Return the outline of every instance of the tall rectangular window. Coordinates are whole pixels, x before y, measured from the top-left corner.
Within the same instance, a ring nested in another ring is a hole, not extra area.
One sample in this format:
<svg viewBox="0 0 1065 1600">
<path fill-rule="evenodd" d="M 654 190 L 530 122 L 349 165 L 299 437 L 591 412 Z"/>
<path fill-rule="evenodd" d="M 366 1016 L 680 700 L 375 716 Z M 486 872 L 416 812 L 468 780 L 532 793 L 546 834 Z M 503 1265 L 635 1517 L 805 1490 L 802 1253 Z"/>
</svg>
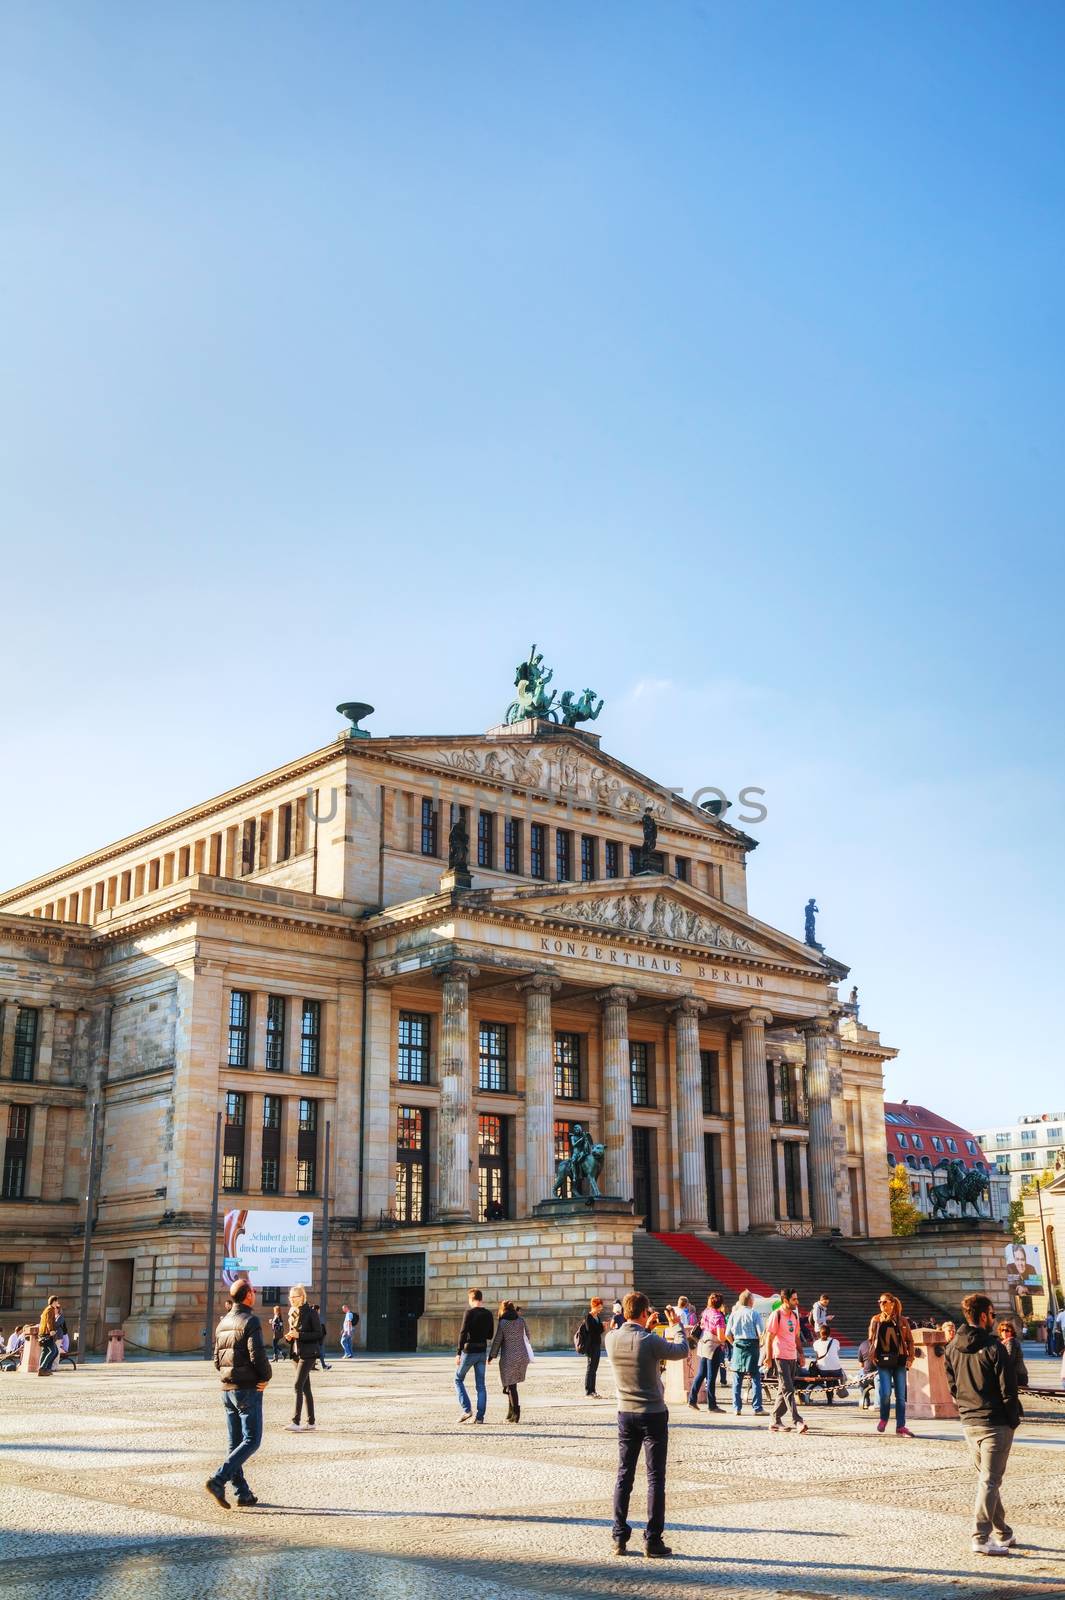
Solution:
<svg viewBox="0 0 1065 1600">
<path fill-rule="evenodd" d="M 553 1126 L 554 1142 L 554 1157 L 556 1169 L 559 1163 L 570 1158 L 572 1153 L 570 1141 L 570 1133 L 575 1125 L 573 1121 L 556 1119 Z M 562 1190 L 562 1198 L 572 1198 L 572 1184 L 568 1178 L 563 1181 Z"/>
<path fill-rule="evenodd" d="M 633 1105 L 645 1107 L 651 1105 L 650 1092 L 651 1088 L 650 1067 L 650 1046 L 644 1041 L 630 1041 L 630 1061 L 631 1097 Z"/>
<path fill-rule="evenodd" d="M 636 874 L 639 868 L 640 860 L 640 847 L 629 845 L 629 875 L 631 876 Z"/>
<path fill-rule="evenodd" d="M 421 802 L 421 854 L 428 856 L 437 856 L 439 852 L 439 822 L 438 809 L 431 798 L 423 798 Z"/>
<path fill-rule="evenodd" d="M 0 1263 L 0 1310 L 6 1310 L 15 1308 L 19 1265 L 14 1263 Z"/>
<path fill-rule="evenodd" d="M 513 818 L 507 818 L 504 823 L 504 870 L 510 873 L 521 874 L 521 820 Z"/>
<path fill-rule="evenodd" d="M 245 1139 L 246 1099 L 245 1094 L 230 1090 L 225 1097 L 221 1183 L 224 1191 L 240 1191 L 243 1187 L 244 1175 L 243 1171 Z"/>
<path fill-rule="evenodd" d="M 247 992 L 234 990 L 231 994 L 229 1025 L 228 1066 L 236 1068 L 247 1068 L 249 1060 L 250 1011 L 250 996 Z"/>
<path fill-rule="evenodd" d="M 499 1023 L 481 1023 L 479 1027 L 479 1088 L 484 1091 L 498 1091 L 505 1092 L 508 1088 L 508 1038 L 506 1025 Z"/>
<path fill-rule="evenodd" d="M 690 882 L 691 863 L 689 858 L 678 856 L 675 859 L 675 875 L 679 881 Z"/>
<path fill-rule="evenodd" d="M 546 825 L 534 822 L 530 824 L 530 874 L 533 878 L 542 879 L 546 877 Z"/>
<path fill-rule="evenodd" d="M 428 1191 L 428 1144 L 425 1125 L 428 1113 L 421 1108 L 400 1106 L 397 1110 L 397 1132 L 395 1182 L 395 1215 L 398 1222 L 412 1224 L 425 1223 L 428 1219 L 427 1195 Z"/>
<path fill-rule="evenodd" d="M 702 1087 L 702 1104 L 704 1116 L 721 1114 L 720 1080 L 720 1063 L 719 1052 L 715 1050 L 700 1050 L 700 1056 Z"/>
<path fill-rule="evenodd" d="M 509 1173 L 508 1166 L 508 1118 L 494 1115 L 479 1115 L 478 1121 L 478 1220 L 493 1222 L 504 1220 L 508 1209 Z"/>
<path fill-rule="evenodd" d="M 399 1081 L 423 1084 L 430 1081 L 430 1053 L 431 1025 L 429 1015 L 404 1011 L 399 1014 L 398 1027 L 397 1076 Z"/>
<path fill-rule="evenodd" d="M 39 1014 L 37 1009 L 20 1006 L 15 1024 L 13 1057 L 12 1062 L 12 1078 L 19 1081 L 29 1081 L 33 1079 L 36 1058 Z"/>
<path fill-rule="evenodd" d="M 620 847 L 617 841 L 607 840 L 604 847 L 604 876 L 609 879 L 617 879 L 620 875 Z"/>
<path fill-rule="evenodd" d="M 572 834 L 569 830 L 556 829 L 556 881 L 569 881 L 572 877 Z"/>
<path fill-rule="evenodd" d="M 781 1061 L 778 1065 L 778 1080 L 782 1122 L 793 1123 L 798 1121 L 794 1073 L 789 1063 Z"/>
<path fill-rule="evenodd" d="M 247 819 L 243 825 L 241 839 L 241 874 L 246 875 L 254 871 L 256 866 L 256 819 Z"/>
<path fill-rule="evenodd" d="M 266 1054 L 265 1065 L 267 1071 L 283 1071 L 285 1066 L 285 1041 L 287 1017 L 287 1004 L 285 996 L 269 995 L 267 999 L 266 1032 L 265 1050 Z"/>
<path fill-rule="evenodd" d="M 316 1191 L 317 1169 L 318 1105 L 315 1099 L 300 1098 L 298 1105 L 297 1160 L 296 1188 L 299 1194 L 311 1194 Z"/>
<path fill-rule="evenodd" d="M 281 1113 L 282 1101 L 279 1095 L 269 1094 L 263 1096 L 263 1117 L 261 1141 L 262 1166 L 261 1187 L 263 1193 L 280 1193 L 281 1151 Z"/>
<path fill-rule="evenodd" d="M 288 803 L 279 808 L 278 816 L 276 860 L 281 861 L 288 860 L 292 852 L 293 815 L 292 804 Z"/>
<path fill-rule="evenodd" d="M 572 1032 L 556 1032 L 554 1036 L 554 1092 L 557 1099 L 581 1099 L 580 1035 Z"/>
<path fill-rule="evenodd" d="M 597 876 L 597 841 L 594 835 L 582 834 L 580 841 L 580 875 L 582 881 L 594 881 Z"/>
<path fill-rule="evenodd" d="M 495 867 L 495 814 L 483 810 L 478 812 L 477 827 L 477 863 L 480 868 L 491 869 Z"/>
<path fill-rule="evenodd" d="M 317 1075 L 320 1070 L 321 1020 L 321 1001 L 306 998 L 303 1002 L 302 1013 L 300 1053 L 300 1072 L 306 1075 Z"/>
<path fill-rule="evenodd" d="M 4 1163 L 0 1199 L 21 1199 L 24 1194 L 25 1177 L 28 1154 L 29 1106 L 22 1104 L 14 1104 L 9 1107 L 7 1132 L 4 1155 Z"/>
</svg>

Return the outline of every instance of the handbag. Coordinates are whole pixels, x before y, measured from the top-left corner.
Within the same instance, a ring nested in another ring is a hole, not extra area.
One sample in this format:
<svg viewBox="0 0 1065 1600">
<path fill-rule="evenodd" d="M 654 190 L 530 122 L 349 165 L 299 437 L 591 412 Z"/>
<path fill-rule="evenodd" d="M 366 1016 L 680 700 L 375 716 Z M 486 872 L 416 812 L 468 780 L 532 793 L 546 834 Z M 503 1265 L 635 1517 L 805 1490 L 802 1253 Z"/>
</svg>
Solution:
<svg viewBox="0 0 1065 1600">
<path fill-rule="evenodd" d="M 526 1354 L 529 1362 L 533 1362 L 536 1358 L 527 1330 L 523 1330 L 523 1337 Z"/>
</svg>

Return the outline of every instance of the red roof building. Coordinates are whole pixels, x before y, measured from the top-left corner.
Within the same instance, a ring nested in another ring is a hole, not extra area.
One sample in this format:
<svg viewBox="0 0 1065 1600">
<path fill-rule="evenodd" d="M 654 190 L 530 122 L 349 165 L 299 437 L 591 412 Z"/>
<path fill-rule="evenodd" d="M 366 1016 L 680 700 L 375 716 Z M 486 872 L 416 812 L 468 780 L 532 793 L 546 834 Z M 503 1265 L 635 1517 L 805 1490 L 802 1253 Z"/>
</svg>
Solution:
<svg viewBox="0 0 1065 1600">
<path fill-rule="evenodd" d="M 885 1121 L 889 1172 L 901 1163 L 910 1170 L 912 1198 L 919 1209 L 926 1214 L 931 1210 L 928 1191 L 937 1179 L 934 1175 L 936 1167 L 945 1162 L 959 1160 L 966 1169 L 976 1169 L 986 1174 L 991 1181 L 991 1216 L 1004 1217 L 1009 1203 L 1008 1180 L 1004 1187 L 997 1183 L 994 1163 L 988 1160 L 976 1136 L 968 1130 L 926 1108 L 905 1100 L 900 1102 L 885 1102 Z"/>
</svg>

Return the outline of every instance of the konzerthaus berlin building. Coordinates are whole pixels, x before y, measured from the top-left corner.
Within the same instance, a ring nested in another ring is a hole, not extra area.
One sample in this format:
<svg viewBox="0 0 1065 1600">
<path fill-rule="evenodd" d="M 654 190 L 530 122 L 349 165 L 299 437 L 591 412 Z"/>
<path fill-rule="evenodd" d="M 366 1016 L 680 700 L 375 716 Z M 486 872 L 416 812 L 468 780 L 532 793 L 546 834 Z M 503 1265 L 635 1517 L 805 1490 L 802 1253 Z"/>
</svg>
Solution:
<svg viewBox="0 0 1065 1600">
<path fill-rule="evenodd" d="M 810 946 L 757 920 L 747 909 L 748 835 L 605 754 L 593 733 L 532 718 L 476 736 L 339 737 L 327 747 L 0 896 L 0 1137 L 4 1138 L 0 1231 L 0 1325 L 36 1314 L 49 1291 L 75 1306 L 80 1279 L 90 1110 L 100 1107 L 89 1335 L 122 1320 L 131 1346 L 194 1349 L 204 1324 L 216 1119 L 222 1110 L 221 1207 L 311 1211 L 320 1238 L 326 1124 L 331 1126 L 331 1300 L 358 1303 L 371 1348 L 438 1343 L 450 1336 L 468 1282 L 521 1299 L 541 1339 L 564 1337 L 588 1292 L 612 1295 L 631 1284 L 634 1228 L 728 1234 L 756 1230 L 888 1233 L 882 1062 L 893 1053 L 836 998 L 844 968 Z M 607 1149 L 599 1188 L 635 1205 L 537 1216 L 577 1122 Z M 469 828 L 469 880 L 447 870 L 450 825 L 461 814 Z M 659 831 L 649 866 L 640 819 L 650 806 Z"/>
</svg>

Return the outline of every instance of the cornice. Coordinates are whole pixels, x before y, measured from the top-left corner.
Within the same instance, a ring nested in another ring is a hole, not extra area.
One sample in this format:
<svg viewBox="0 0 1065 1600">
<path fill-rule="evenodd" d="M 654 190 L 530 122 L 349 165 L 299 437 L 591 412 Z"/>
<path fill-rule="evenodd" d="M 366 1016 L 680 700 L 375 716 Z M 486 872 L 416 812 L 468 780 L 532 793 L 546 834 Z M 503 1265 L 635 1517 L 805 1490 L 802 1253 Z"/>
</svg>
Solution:
<svg viewBox="0 0 1065 1600">
<path fill-rule="evenodd" d="M 581 937 L 606 946 L 619 945 L 652 950 L 676 957 L 678 953 L 703 964 L 719 964 L 760 971 L 778 976 L 790 976 L 816 982 L 819 975 L 807 969 L 783 963 L 771 958 L 676 941 L 652 938 L 645 932 L 591 928 L 588 924 L 558 916 L 517 911 L 512 905 L 506 909 L 466 905 L 456 897 L 441 895 L 407 918 L 378 923 L 377 917 L 364 928 L 369 943 L 375 936 L 385 937 L 402 929 L 431 926 L 447 917 L 460 917 L 472 923 L 507 923 L 539 931 L 563 928 L 581 933 Z M 369 952 L 368 959 L 379 959 Z"/>
<path fill-rule="evenodd" d="M 340 743 L 335 743 L 296 761 L 290 766 L 277 769 L 223 794 L 82 857 L 0 894 L 0 911 L 5 904 L 45 892 L 51 887 L 95 870 L 109 862 L 149 846 L 188 827 L 194 827 L 245 800 L 249 800 L 282 786 L 345 757 L 348 753 Z"/>
</svg>

